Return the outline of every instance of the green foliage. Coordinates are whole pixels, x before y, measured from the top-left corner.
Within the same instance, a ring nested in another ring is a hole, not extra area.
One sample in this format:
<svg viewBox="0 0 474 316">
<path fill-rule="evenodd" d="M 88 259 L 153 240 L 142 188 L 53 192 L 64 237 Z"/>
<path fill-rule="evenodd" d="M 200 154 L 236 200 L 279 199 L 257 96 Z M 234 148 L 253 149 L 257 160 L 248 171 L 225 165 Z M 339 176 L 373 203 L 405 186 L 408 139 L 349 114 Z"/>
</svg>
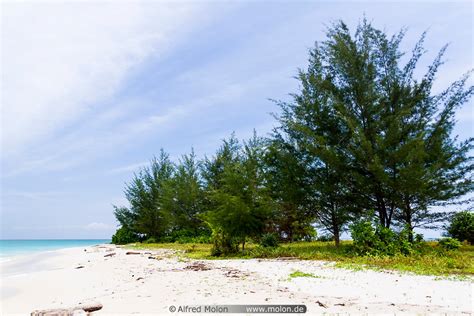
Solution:
<svg viewBox="0 0 474 316">
<path fill-rule="evenodd" d="M 271 219 L 271 224 L 274 230 L 282 240 L 291 241 L 296 241 L 312 237 L 311 226 L 315 219 L 314 214 L 311 210 L 307 200 L 310 188 L 306 183 L 307 175 L 306 169 L 303 157 L 293 144 L 286 140 L 279 134 L 275 133 L 272 140 L 268 140 L 266 151 L 263 158 L 265 163 L 265 183 L 268 189 L 269 194 L 275 204 L 273 215 Z"/>
<path fill-rule="evenodd" d="M 267 233 L 263 235 L 262 236 L 260 240 L 260 244 L 262 247 L 273 248 L 278 247 L 278 239 L 276 235 L 272 233 Z"/>
<path fill-rule="evenodd" d="M 460 248 L 461 246 L 461 242 L 454 238 L 446 237 L 448 238 L 444 238 L 440 239 L 438 243 L 440 247 L 441 247 L 446 250 L 456 250 Z"/>
<path fill-rule="evenodd" d="M 152 160 L 149 167 L 143 169 L 135 175 L 132 181 L 126 185 L 125 195 L 131 207 L 114 207 L 114 214 L 121 225 L 131 231 L 153 241 L 176 241 L 187 242 L 196 237 L 211 235 L 207 226 L 198 216 L 203 212 L 204 194 L 198 172 L 199 166 L 195 159 L 194 153 L 183 157 L 177 167 L 169 160 L 169 156 L 162 150 L 160 156 Z M 203 237 L 202 242 L 209 241 Z"/>
<path fill-rule="evenodd" d="M 176 167 L 172 176 L 166 183 L 163 194 L 162 203 L 162 207 L 166 212 L 170 214 L 171 220 L 170 225 L 173 231 L 172 236 L 175 235 L 174 231 L 189 231 L 190 233 L 185 237 L 194 237 L 200 235 L 202 231 L 206 229 L 206 224 L 199 219 L 199 215 L 204 212 L 204 193 L 199 173 L 200 164 L 196 159 L 193 150 L 190 155 L 184 155 L 181 159 Z"/>
<path fill-rule="evenodd" d="M 193 259 L 211 259 L 242 258 L 268 258 L 291 257 L 307 260 L 320 260 L 336 262 L 336 267 L 355 269 L 377 269 L 401 271 L 407 271 L 419 274 L 444 276 L 448 274 L 454 274 L 460 276 L 474 276 L 474 246 L 462 245 L 460 249 L 452 251 L 446 251 L 437 246 L 438 242 L 422 242 L 417 246 L 419 250 L 408 255 L 380 256 L 358 256 L 352 250 L 352 241 L 341 241 L 340 247 L 336 248 L 333 242 L 324 242 L 314 241 L 312 242 L 302 242 L 282 243 L 278 248 L 265 248 L 255 244 L 250 244 L 246 247 L 246 251 L 214 257 L 210 255 L 212 244 L 182 244 L 174 243 L 142 244 L 138 243 L 128 246 L 138 250 L 155 249 L 174 249 L 183 252 L 184 256 Z"/>
<path fill-rule="evenodd" d="M 361 256 L 370 255 L 384 255 L 393 256 L 399 254 L 407 255 L 416 252 L 420 241 L 422 237 L 417 235 L 414 242 L 410 242 L 408 236 L 410 232 L 407 228 L 397 233 L 390 229 L 378 224 L 374 226 L 370 221 L 361 221 L 351 225 L 350 228 L 351 234 L 353 241 L 353 249 L 356 254 Z"/>
<path fill-rule="evenodd" d="M 155 243 L 158 241 L 153 237 L 151 237 L 147 239 L 143 242 L 147 244 Z"/>
<path fill-rule="evenodd" d="M 139 241 L 139 237 L 137 234 L 125 227 L 120 227 L 115 233 L 112 237 L 112 243 L 115 244 L 126 244 L 135 242 Z"/>
<path fill-rule="evenodd" d="M 197 231 L 193 229 L 192 230 L 188 229 L 183 229 L 174 231 L 166 238 L 166 242 L 175 242 L 183 244 L 188 243 L 211 243 L 211 235 L 210 230 L 204 228 L 200 229 L 202 230 Z"/>
<path fill-rule="evenodd" d="M 448 235 L 461 241 L 467 241 L 471 244 L 474 244 L 474 213 L 469 211 L 464 211 L 455 214 L 452 218 L 449 225 L 448 224 L 447 231 Z"/>
<path fill-rule="evenodd" d="M 204 244 L 211 243 L 212 241 L 212 239 L 210 235 L 204 235 L 203 233 L 203 235 L 191 237 L 181 237 L 176 240 L 177 243 L 184 244 L 193 243 L 200 244 Z"/>
<path fill-rule="evenodd" d="M 138 174 L 136 174 L 131 182 L 127 184 L 125 191 L 125 195 L 130 204 L 130 208 L 122 207 L 115 207 L 115 214 L 117 219 L 124 227 L 138 234 L 144 235 L 148 238 L 152 237 L 158 239 L 166 234 L 169 228 L 170 220 L 170 214 L 162 208 L 163 196 L 165 185 L 171 178 L 174 168 L 167 154 L 163 151 L 161 151 L 159 158 L 154 158 L 151 162 L 150 166 L 141 170 Z"/>
<path fill-rule="evenodd" d="M 452 134 L 457 109 L 469 100 L 474 92 L 474 87 L 468 85 L 469 73 L 438 94 L 431 92 L 438 69 L 443 63 L 444 47 L 421 78 L 414 77 L 416 65 L 423 54 L 424 33 L 408 58 L 403 59 L 400 47 L 405 31 L 389 36 L 364 19 L 352 33 L 342 21 L 329 26 L 325 40 L 316 44 L 309 54 L 308 67 L 297 72 L 301 90 L 293 94 L 291 102 L 278 102 L 282 110 L 277 117 L 279 124 L 268 140 L 255 136 L 241 144 L 234 135 L 225 141 L 213 157 L 198 161 L 193 153 L 183 156 L 175 165 L 163 151 L 151 161 L 150 166 L 139 171 L 124 189 L 129 207 L 114 207 L 114 213 L 124 232 L 117 232 L 114 239 L 126 239 L 131 235 L 152 241 L 186 243 L 213 242 L 212 253 L 217 256 L 244 255 L 246 241 L 271 239 L 263 233 L 273 233 L 282 241 L 313 241 L 316 237 L 314 227 L 322 228 L 339 246 L 341 234 L 357 219 L 366 218 L 374 211 L 378 224 L 358 222 L 351 226 L 354 254 L 381 257 L 411 256 L 418 252 L 422 237 L 413 233 L 416 227 L 433 227 L 445 219 L 447 212 L 438 211 L 432 206 L 456 203 L 473 189 L 472 138 L 460 143 Z M 464 212 L 454 218 L 447 232 L 452 236 L 473 243 L 474 219 L 472 213 Z M 271 256 L 285 252 L 279 248 L 259 247 L 253 255 Z M 392 231 L 392 227 L 403 228 L 400 232 Z M 439 256 L 447 255 L 437 247 Z M 237 254 L 240 243 L 243 251 Z"/>
<path fill-rule="evenodd" d="M 226 255 L 233 254 L 237 253 L 238 251 L 239 240 L 236 238 L 228 235 L 222 231 L 218 230 L 214 230 L 212 238 L 213 243 L 211 250 L 211 256 L 218 257 L 222 255 Z"/>
</svg>

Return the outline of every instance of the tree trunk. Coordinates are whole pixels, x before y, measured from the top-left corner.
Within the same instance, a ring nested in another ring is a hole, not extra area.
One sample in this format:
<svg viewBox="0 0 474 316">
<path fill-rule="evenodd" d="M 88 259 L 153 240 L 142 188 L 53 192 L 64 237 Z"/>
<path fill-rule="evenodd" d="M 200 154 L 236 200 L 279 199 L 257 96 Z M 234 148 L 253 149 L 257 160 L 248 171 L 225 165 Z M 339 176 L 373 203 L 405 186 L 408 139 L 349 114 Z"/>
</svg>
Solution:
<svg viewBox="0 0 474 316">
<path fill-rule="evenodd" d="M 340 228 L 339 224 L 338 215 L 337 211 L 336 206 L 333 202 L 332 205 L 332 212 L 331 216 L 333 235 L 336 247 L 339 247 L 340 241 Z"/>
<path fill-rule="evenodd" d="M 406 208 L 405 212 L 405 216 L 406 226 L 408 230 L 408 241 L 411 243 L 413 243 L 414 239 L 412 220 L 412 213 L 409 199 L 407 198 L 405 198 L 405 208 Z"/>
<path fill-rule="evenodd" d="M 409 226 L 408 224 L 408 241 L 411 243 L 413 243 L 414 239 L 413 229 L 410 224 Z"/>
<path fill-rule="evenodd" d="M 389 228 L 391 223 L 391 219 L 388 217 L 387 208 L 382 193 L 378 192 L 376 194 L 377 208 L 379 216 L 380 224 L 384 227 Z"/>
<path fill-rule="evenodd" d="M 334 233 L 334 239 L 336 248 L 338 248 L 340 245 L 340 240 L 339 231 L 338 231 Z"/>
</svg>

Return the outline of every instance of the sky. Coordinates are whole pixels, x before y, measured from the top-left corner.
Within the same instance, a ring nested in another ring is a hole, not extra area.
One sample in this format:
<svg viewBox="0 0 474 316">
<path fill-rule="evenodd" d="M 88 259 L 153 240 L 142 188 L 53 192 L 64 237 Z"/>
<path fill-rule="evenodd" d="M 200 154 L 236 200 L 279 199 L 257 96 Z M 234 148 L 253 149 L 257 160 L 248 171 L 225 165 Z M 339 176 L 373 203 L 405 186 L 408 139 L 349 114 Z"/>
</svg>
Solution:
<svg viewBox="0 0 474 316">
<path fill-rule="evenodd" d="M 123 193 L 124 184 L 163 147 L 175 161 L 193 148 L 198 157 L 213 154 L 223 139 L 234 131 L 239 139 L 250 137 L 254 127 L 259 135 L 266 136 L 276 123 L 271 114 L 279 111 L 270 99 L 291 100 L 289 94 L 298 91 L 297 69 L 306 67 L 308 51 L 316 41 L 324 40 L 324 29 L 333 22 L 342 19 L 353 29 L 364 15 L 377 27 L 391 34 L 405 26 L 408 30 L 401 48 L 409 53 L 423 31 L 428 30 L 425 48 L 427 52 L 420 65 L 420 75 L 443 45 L 449 43 L 446 61 L 438 75 L 435 91 L 439 91 L 473 67 L 473 4 L 469 1 L 400 1 L 396 2 L 330 1 L 154 1 L 1 1 L 1 170 L 0 239 L 110 238 L 117 226 L 111 205 L 127 205 Z M 472 100 L 457 113 L 458 122 L 454 132 L 461 139 L 474 136 L 474 109 Z M 439 237 L 439 232 L 425 231 L 425 237 Z"/>
</svg>

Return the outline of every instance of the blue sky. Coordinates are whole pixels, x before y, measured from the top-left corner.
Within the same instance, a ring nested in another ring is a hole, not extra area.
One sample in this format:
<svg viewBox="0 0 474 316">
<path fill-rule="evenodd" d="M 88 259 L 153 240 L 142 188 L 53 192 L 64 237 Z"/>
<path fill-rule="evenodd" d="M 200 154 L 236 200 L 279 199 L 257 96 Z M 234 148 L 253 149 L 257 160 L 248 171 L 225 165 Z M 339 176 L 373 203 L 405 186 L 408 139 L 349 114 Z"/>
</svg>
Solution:
<svg viewBox="0 0 474 316">
<path fill-rule="evenodd" d="M 279 110 L 268 98 L 287 100 L 289 93 L 297 91 L 298 85 L 294 77 L 298 67 L 305 67 L 308 49 L 318 40 L 323 40 L 325 26 L 340 18 L 353 28 L 364 15 L 378 27 L 392 33 L 405 26 L 409 28 L 402 49 L 409 51 L 423 31 L 429 31 L 426 43 L 427 54 L 420 66 L 422 72 L 443 44 L 450 43 L 445 64 L 441 70 L 435 87 L 438 91 L 473 67 L 473 4 L 469 1 L 450 2 L 432 1 L 415 2 L 309 1 L 156 2 L 146 1 L 74 2 L 54 1 L 46 3 L 4 1 L 2 5 L 1 56 L 2 71 L 1 180 L 1 238 L 109 238 L 116 228 L 111 204 L 126 204 L 122 193 L 125 182 L 163 147 L 175 159 L 194 148 L 198 156 L 211 155 L 224 137 L 235 131 L 239 138 L 249 137 L 254 127 L 260 135 L 266 135 L 275 123 L 270 114 Z M 458 113 L 458 124 L 455 131 L 461 139 L 474 135 L 474 111 L 472 101 Z M 428 236 L 436 236 L 437 232 L 424 232 Z"/>
</svg>

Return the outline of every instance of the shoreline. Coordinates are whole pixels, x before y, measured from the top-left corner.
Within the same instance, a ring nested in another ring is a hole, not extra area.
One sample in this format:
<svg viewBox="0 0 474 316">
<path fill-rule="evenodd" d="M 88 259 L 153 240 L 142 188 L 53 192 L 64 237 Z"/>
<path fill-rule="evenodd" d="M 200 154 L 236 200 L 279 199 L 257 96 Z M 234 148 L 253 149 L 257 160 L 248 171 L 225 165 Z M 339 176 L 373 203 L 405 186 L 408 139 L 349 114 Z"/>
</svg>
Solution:
<svg viewBox="0 0 474 316">
<path fill-rule="evenodd" d="M 66 308 L 98 301 L 104 308 L 92 315 L 141 314 L 161 314 L 172 315 L 168 309 L 172 306 L 230 304 L 303 304 L 308 307 L 307 314 L 337 313 L 473 313 L 472 281 L 439 280 L 434 277 L 368 270 L 356 271 L 334 268 L 330 262 L 301 260 L 255 259 L 193 260 L 177 256 L 175 251 L 165 249 L 133 251 L 140 253 L 127 255 L 129 250 L 108 244 L 94 246 L 67 248 L 45 252 L 31 256 L 15 257 L 12 261 L 0 263 L 2 274 L 2 310 L 4 315 L 28 314 L 37 309 Z M 294 270 L 309 273 L 314 277 L 289 277 Z M 26 269 L 22 274 L 8 275 L 4 272 Z"/>
<path fill-rule="evenodd" d="M 102 244 L 106 244 L 105 241 L 112 241 L 109 239 L 0 239 L 0 261 L 3 261 L 4 258 L 8 259 L 21 256 L 46 252 L 57 251 L 67 249 L 93 246 Z M 11 246 L 7 243 L 19 243 L 21 244 Z M 34 243 L 45 243 L 39 245 Z M 23 245 L 20 243 L 28 243 Z M 53 243 L 61 243 L 56 245 Z"/>
</svg>

